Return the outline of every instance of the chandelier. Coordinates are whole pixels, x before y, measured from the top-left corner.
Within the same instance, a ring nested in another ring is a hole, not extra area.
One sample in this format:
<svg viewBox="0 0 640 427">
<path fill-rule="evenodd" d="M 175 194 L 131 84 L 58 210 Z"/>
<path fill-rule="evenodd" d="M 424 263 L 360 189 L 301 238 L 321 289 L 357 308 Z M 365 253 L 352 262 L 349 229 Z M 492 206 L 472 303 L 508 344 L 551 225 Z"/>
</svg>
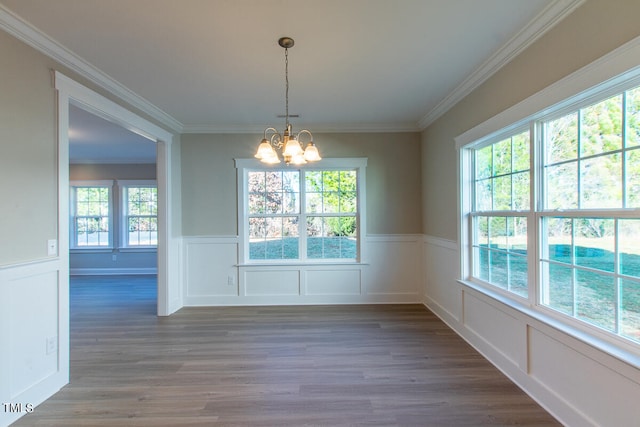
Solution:
<svg viewBox="0 0 640 427">
<path fill-rule="evenodd" d="M 288 49 L 294 46 L 294 40 L 289 37 L 283 37 L 278 40 L 278 44 L 285 50 L 285 81 L 286 85 L 285 94 L 285 129 L 282 135 L 274 127 L 269 127 L 264 130 L 264 135 L 258 147 L 255 157 L 265 163 L 276 164 L 281 162 L 276 149 L 281 150 L 282 156 L 287 165 L 291 164 L 298 165 L 321 160 L 318 150 L 313 141 L 313 136 L 309 130 L 304 129 L 294 135 L 292 131 L 292 127 L 289 121 L 289 91 L 288 68 Z M 309 140 L 304 151 L 300 141 L 300 136 L 308 136 Z"/>
</svg>

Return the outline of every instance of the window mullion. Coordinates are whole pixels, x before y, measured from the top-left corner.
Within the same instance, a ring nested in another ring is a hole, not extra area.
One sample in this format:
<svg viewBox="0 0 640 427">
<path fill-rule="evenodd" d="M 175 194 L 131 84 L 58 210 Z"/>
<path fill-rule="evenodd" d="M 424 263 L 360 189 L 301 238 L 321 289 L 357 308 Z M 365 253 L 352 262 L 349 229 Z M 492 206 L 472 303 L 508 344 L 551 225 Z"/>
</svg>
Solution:
<svg viewBox="0 0 640 427">
<path fill-rule="evenodd" d="M 530 141 L 529 151 L 530 155 L 529 171 L 530 175 L 529 180 L 530 189 L 529 211 L 527 215 L 527 262 L 529 267 L 528 272 L 528 298 L 531 305 L 534 306 L 540 302 L 541 296 L 541 283 L 542 277 L 540 269 L 542 264 L 539 261 L 542 248 L 540 244 L 541 230 L 541 218 L 537 213 L 541 206 L 541 194 L 540 192 L 543 187 L 544 174 L 541 166 L 544 152 L 543 149 L 543 128 L 541 122 L 532 122 L 529 127 Z"/>
<path fill-rule="evenodd" d="M 577 269 L 572 267 L 571 281 L 572 279 L 572 316 L 576 318 L 576 312 L 578 300 L 577 295 Z M 570 255 L 571 266 L 576 266 L 576 261 L 575 232 L 576 227 L 575 218 L 571 218 L 571 242 L 570 246 L 571 250 Z"/>
<path fill-rule="evenodd" d="M 622 97 L 622 151 L 621 155 L 622 169 L 622 209 L 627 208 L 628 204 L 627 203 L 628 198 L 627 197 L 627 163 L 626 159 L 627 155 L 627 121 L 628 117 L 627 110 L 627 92 L 625 91 Z"/>
<path fill-rule="evenodd" d="M 633 207 L 636 161 L 628 161 L 629 154 L 640 149 L 634 139 L 639 124 L 627 122 L 636 118 L 639 91 L 637 78 L 633 87 L 611 96 L 611 89 L 571 104 L 571 108 L 549 109 L 475 142 L 459 146 L 460 154 L 461 252 L 463 278 L 488 286 L 493 285 L 506 291 L 506 295 L 517 294 L 523 281 L 521 247 L 513 247 L 522 240 L 509 241 L 514 236 L 522 237 L 522 229 L 518 217 L 527 221 L 527 284 L 530 304 L 542 310 L 551 309 L 560 320 L 564 315 L 568 324 L 589 329 L 592 325 L 603 330 L 604 337 L 610 334 L 638 342 L 637 291 L 640 260 L 637 234 L 640 230 L 639 209 Z M 517 211 L 525 195 L 524 176 L 515 177 L 514 170 L 525 167 L 514 152 L 525 155 L 513 129 L 526 123 L 529 127 L 529 209 Z M 511 171 L 507 173 L 506 154 L 511 146 Z M 505 231 L 507 246 L 505 250 L 500 249 Z M 506 200 L 509 196 L 509 180 L 511 205 Z M 514 283 L 512 275 L 518 275 Z"/>
<path fill-rule="evenodd" d="M 582 139 L 582 110 L 580 109 L 577 113 L 577 136 L 576 134 L 577 142 L 577 182 L 577 201 L 578 209 L 582 209 L 583 205 L 582 200 Z"/>
<path fill-rule="evenodd" d="M 615 331 L 617 334 L 621 334 L 622 315 L 621 311 L 622 303 L 621 287 L 620 268 L 620 264 L 621 260 L 619 248 L 619 219 L 615 217 L 614 222 L 614 285 L 615 317 Z"/>
<path fill-rule="evenodd" d="M 300 202 L 298 215 L 299 217 L 298 231 L 299 239 L 299 258 L 305 262 L 307 259 L 307 223 L 306 200 L 306 175 L 304 170 L 301 170 L 299 180 L 299 192 Z"/>
</svg>

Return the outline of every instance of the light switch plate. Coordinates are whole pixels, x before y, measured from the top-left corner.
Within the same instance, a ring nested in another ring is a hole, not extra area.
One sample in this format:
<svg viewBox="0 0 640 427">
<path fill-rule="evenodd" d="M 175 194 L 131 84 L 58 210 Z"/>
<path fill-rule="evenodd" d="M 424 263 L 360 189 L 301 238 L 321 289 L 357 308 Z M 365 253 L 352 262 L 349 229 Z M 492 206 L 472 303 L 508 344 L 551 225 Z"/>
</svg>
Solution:
<svg viewBox="0 0 640 427">
<path fill-rule="evenodd" d="M 57 240 L 55 239 L 50 239 L 49 241 L 48 239 L 47 245 L 48 251 L 47 249 L 48 255 L 53 256 L 57 255 Z"/>
</svg>

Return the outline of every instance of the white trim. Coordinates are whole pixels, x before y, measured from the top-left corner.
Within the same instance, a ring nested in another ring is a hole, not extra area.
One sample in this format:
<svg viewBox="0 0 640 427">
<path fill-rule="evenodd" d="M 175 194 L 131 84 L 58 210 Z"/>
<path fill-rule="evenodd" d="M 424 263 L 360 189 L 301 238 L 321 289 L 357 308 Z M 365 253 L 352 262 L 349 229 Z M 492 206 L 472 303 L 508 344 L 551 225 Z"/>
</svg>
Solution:
<svg viewBox="0 0 640 427">
<path fill-rule="evenodd" d="M 422 234 L 369 234 L 365 237 L 367 242 L 415 242 L 420 241 L 424 238 Z"/>
<path fill-rule="evenodd" d="M 238 253 L 239 239 L 235 236 L 196 236 L 183 238 L 183 258 L 184 302 L 186 306 L 253 305 L 355 304 L 420 303 L 423 298 L 420 290 L 422 286 L 422 235 L 378 235 L 362 244 L 370 247 L 371 263 L 306 263 L 238 265 Z"/>
<path fill-rule="evenodd" d="M 320 161 L 316 163 L 308 163 L 304 165 L 290 166 L 291 169 L 318 170 L 324 170 L 332 168 L 349 168 L 347 169 L 359 168 L 363 169 L 366 168 L 368 160 L 366 157 L 356 157 L 352 158 L 324 158 Z M 262 169 L 267 169 L 271 168 L 276 169 L 282 169 L 285 167 L 283 163 L 272 165 L 260 162 L 258 159 L 252 158 L 234 158 L 236 169 L 243 169 L 251 168 Z"/>
<path fill-rule="evenodd" d="M 291 262 L 291 260 L 286 260 L 282 262 L 262 261 L 234 265 L 235 267 L 248 268 L 254 268 L 269 267 L 280 268 L 291 267 L 295 268 L 300 267 L 305 267 L 330 268 L 346 266 L 366 266 L 370 264 L 350 260 L 343 262 L 333 259 L 331 259 L 325 262 L 319 261 L 309 261 Z M 405 240 L 398 240 L 401 241 Z"/>
<path fill-rule="evenodd" d="M 180 122 L 145 99 L 132 91 L 108 75 L 51 38 L 47 35 L 11 11 L 5 6 L 0 3 L 0 28 L 30 46 L 95 84 L 163 124 L 176 133 L 182 132 L 183 126 Z"/>
<path fill-rule="evenodd" d="M 73 276 L 88 275 L 102 275 L 100 276 L 109 275 L 156 275 L 158 271 L 157 268 L 71 268 L 69 274 Z"/>
<path fill-rule="evenodd" d="M 57 392 L 69 382 L 69 294 L 68 253 L 65 252 L 64 241 L 60 239 L 59 256 L 0 266 L 0 291 L 4 297 L 0 299 L 0 329 L 3 341 L 3 349 L 0 353 L 0 402 L 16 402 L 29 403 L 36 407 Z M 16 282 L 35 280 L 44 288 L 55 288 L 56 296 L 55 300 L 50 300 L 46 303 L 57 304 L 57 311 L 60 315 L 45 318 L 58 338 L 55 352 L 49 355 L 58 361 L 50 371 L 40 371 L 37 379 L 26 387 L 22 382 L 20 388 L 16 387 L 16 378 L 12 378 L 18 365 L 25 364 L 36 371 L 39 364 L 43 362 L 42 354 L 37 351 L 33 352 L 34 347 L 18 349 L 11 347 L 12 335 L 21 335 L 32 341 L 37 340 L 42 332 L 37 322 L 33 325 L 16 323 L 15 314 L 9 305 L 18 303 L 32 305 L 26 300 L 17 301 L 12 298 L 12 288 L 22 286 Z M 9 412 L 0 407 L 0 425 L 7 426 L 26 414 L 24 412 Z M 64 225 L 69 219 L 63 216 L 59 223 L 61 236 L 67 231 Z M 60 187 L 64 188 L 65 177 L 62 173 Z"/>
<path fill-rule="evenodd" d="M 69 224 L 69 243 L 70 251 L 80 253 L 86 250 L 105 251 L 112 251 L 116 246 L 116 235 L 114 231 L 117 227 L 119 221 L 115 219 L 115 203 L 114 192 L 115 180 L 75 180 L 69 182 L 69 194 L 70 198 L 69 209 L 69 219 L 73 224 Z M 77 207 L 77 195 L 76 188 L 108 188 L 108 238 L 107 245 L 78 245 L 77 240 L 78 236 L 76 227 Z"/>
<path fill-rule="evenodd" d="M 129 243 L 128 224 L 127 222 L 129 205 L 128 194 L 129 188 L 154 188 L 157 190 L 157 180 L 116 180 L 116 184 L 118 191 L 119 200 L 118 209 L 118 221 L 119 241 L 117 246 L 119 250 L 124 251 L 142 249 L 155 249 L 157 246 L 157 238 L 156 244 L 142 245 L 132 245 Z M 157 223 L 157 214 L 155 215 L 140 215 L 137 217 L 146 217 L 155 218 Z M 156 213 L 157 211 L 157 192 L 156 194 Z"/>
<path fill-rule="evenodd" d="M 183 236 L 183 241 L 187 242 L 191 244 L 206 244 L 229 243 L 236 243 L 236 244 L 240 242 L 240 237 L 231 235 L 228 236 L 224 235 L 217 236 L 201 235 L 194 236 Z"/>
<path fill-rule="evenodd" d="M 249 260 L 248 249 L 245 244 L 248 240 L 249 229 L 246 225 L 248 221 L 248 208 L 246 204 L 246 195 L 248 191 L 247 174 L 248 170 L 286 170 L 282 163 L 273 165 L 263 163 L 254 158 L 236 158 L 235 162 L 237 177 L 238 208 L 237 212 L 238 216 L 239 243 L 238 247 L 239 257 L 239 265 L 243 266 L 280 264 L 285 265 L 297 264 L 302 265 L 318 265 L 326 263 L 333 264 L 367 264 L 366 245 L 362 243 L 367 239 L 366 230 L 366 174 L 367 158 L 326 158 L 317 163 L 295 166 L 291 166 L 292 170 L 306 171 L 338 169 L 352 170 L 356 169 L 358 182 L 357 187 L 357 195 L 358 209 L 356 214 L 358 235 L 357 259 L 336 259 L 325 260 L 319 259 L 307 259 L 305 247 L 301 247 L 300 260 L 267 260 L 263 261 Z M 303 207 L 304 199 L 302 199 L 300 209 L 299 215 L 303 215 Z M 302 241 L 300 245 L 304 245 L 306 241 Z M 300 186 L 305 184 L 301 181 Z"/>
<path fill-rule="evenodd" d="M 157 187 L 157 180 L 136 180 L 126 179 L 122 180 L 117 178 L 116 182 L 118 186 L 123 187 L 127 186 L 128 187 Z"/>
<path fill-rule="evenodd" d="M 75 94 L 70 100 L 71 103 L 104 119 L 117 124 L 128 130 L 155 142 L 162 141 L 170 144 L 173 138 L 173 134 L 167 131 L 125 108 L 77 82 L 58 71 L 54 71 L 55 85 L 56 89 Z"/>
<path fill-rule="evenodd" d="M 0 4 L 0 27 L 8 33 L 124 101 L 162 123 L 175 133 L 260 133 L 267 127 L 222 125 L 200 124 L 185 125 L 174 118 L 51 38 L 12 12 L 5 6 Z M 362 124 L 358 123 L 342 124 L 327 124 L 320 126 L 313 126 L 315 132 L 418 132 L 424 129 L 484 82 L 496 72 L 582 4 L 585 0 L 555 0 L 548 6 L 468 77 L 452 92 L 425 115 L 416 123 L 399 122 L 395 123 Z"/>
<path fill-rule="evenodd" d="M 311 128 L 315 134 L 328 133 L 411 133 L 416 133 L 422 131 L 416 123 L 407 123 L 399 122 L 397 123 L 354 123 L 312 124 L 307 125 L 301 124 L 297 124 L 297 128 Z M 274 124 L 254 125 L 217 125 L 199 124 L 189 125 L 185 124 L 182 133 L 189 134 L 262 134 L 265 128 L 272 126 Z"/>
<path fill-rule="evenodd" d="M 557 0 L 552 2 L 535 18 L 530 22 L 517 34 L 512 38 L 468 77 L 445 98 L 426 114 L 418 123 L 420 129 L 423 130 L 483 83 L 543 35 L 550 29 L 584 3 L 585 0 Z"/>
<path fill-rule="evenodd" d="M 451 240 L 432 236 L 424 235 L 424 242 L 427 244 L 442 247 L 449 250 L 456 251 L 459 249 L 458 242 Z"/>
<path fill-rule="evenodd" d="M 548 114 L 549 109 L 561 108 L 568 99 L 578 96 L 588 97 L 591 92 L 596 91 L 601 87 L 615 85 L 621 81 L 628 80 L 640 75 L 640 67 L 637 60 L 640 55 L 640 37 L 636 37 L 618 48 L 562 79 L 478 125 L 461 134 L 454 138 L 456 148 L 459 149 L 471 143 L 490 138 L 513 127 L 521 126 L 525 121 L 530 121 Z"/>
<path fill-rule="evenodd" d="M 431 257 L 424 259 L 428 281 L 425 305 L 466 341 L 562 423 L 569 426 L 604 425 L 602 420 L 612 420 L 612 411 L 622 410 L 614 415 L 618 425 L 635 425 L 635 409 L 619 399 L 606 399 L 618 385 L 624 390 L 625 396 L 635 396 L 640 388 L 640 370 L 634 365 L 640 358 L 636 352 L 629 353 L 632 363 L 611 355 L 564 330 L 566 326 L 547 322 L 539 316 L 546 315 L 536 312 L 525 304 L 512 301 L 499 294 L 493 295 L 485 289 L 455 278 L 456 249 L 427 243 L 428 249 L 425 253 Z M 540 376 L 540 372 L 547 371 L 560 373 L 556 378 L 553 374 Z M 570 381 L 575 377 L 582 380 L 579 388 Z M 425 236 L 425 242 L 441 240 L 432 236 Z M 545 362 L 544 358 L 546 353 L 553 353 L 552 360 Z M 535 341 L 534 337 L 544 337 L 545 342 Z M 587 371 L 582 369 L 586 364 L 593 370 Z M 627 423 L 619 420 L 634 420 Z"/>
<path fill-rule="evenodd" d="M 69 180 L 69 187 L 107 187 L 111 188 L 114 184 L 115 180 Z"/>
<path fill-rule="evenodd" d="M 72 103 L 103 118 L 118 124 L 131 131 L 157 142 L 158 229 L 158 315 L 167 316 L 181 307 L 180 288 L 180 280 L 172 278 L 179 277 L 180 246 L 176 241 L 172 229 L 173 225 L 171 208 L 172 204 L 172 166 L 171 147 L 174 135 L 90 89 L 76 82 L 58 71 L 54 71 L 55 87 L 58 91 L 59 113 L 58 123 L 59 133 L 59 175 L 67 174 L 66 180 L 60 180 L 66 187 L 60 189 L 59 209 L 64 216 L 66 235 L 60 238 L 60 249 L 68 251 L 69 234 L 68 229 L 69 184 L 68 179 L 69 162 L 68 153 L 68 105 Z"/>
<path fill-rule="evenodd" d="M 560 333 L 572 337 L 576 341 L 569 341 L 563 338 L 558 339 L 575 350 L 584 353 L 584 348 L 593 347 L 603 353 L 612 356 L 622 364 L 616 365 L 615 370 L 622 375 L 640 384 L 640 355 L 631 348 L 611 344 L 608 340 L 600 339 L 585 328 L 580 328 L 565 322 L 550 314 L 550 310 L 541 311 L 539 308 L 530 306 L 503 294 L 499 289 L 493 289 L 465 280 L 458 280 L 460 284 L 478 294 L 488 297 L 486 302 L 498 309 L 503 310 L 506 306 L 521 314 L 521 319 L 528 322 L 535 321 L 537 329 L 543 329 L 547 333 L 556 335 Z M 614 369 L 611 363 L 606 363 L 607 368 Z M 597 358 L 593 359 L 601 363 L 606 364 Z"/>
<path fill-rule="evenodd" d="M 539 266 L 539 237 L 531 240 L 532 236 L 540 236 L 538 217 L 552 212 L 542 211 L 535 201 L 536 189 L 541 180 L 535 174 L 540 172 L 540 156 L 536 122 L 548 119 L 573 108 L 578 109 L 592 101 L 597 101 L 640 84 L 640 67 L 637 62 L 640 52 L 640 36 L 631 41 L 497 115 L 454 138 L 458 152 L 458 218 L 460 274 L 460 283 L 535 319 L 565 333 L 588 345 L 627 363 L 636 368 L 640 368 L 640 359 L 637 352 L 637 343 L 632 343 L 620 336 L 588 324 L 570 316 L 563 316 L 538 302 L 540 289 Z M 532 199 L 531 210 L 522 213 L 530 219 L 535 215 L 535 220 L 529 222 L 529 242 L 537 242 L 528 255 L 529 265 L 536 266 L 529 276 L 529 299 L 523 304 L 518 298 L 471 279 L 469 268 L 472 257 L 470 250 L 468 216 L 472 209 L 470 195 L 472 190 L 470 154 L 468 148 L 492 142 L 506 133 L 511 133 L 525 124 L 529 125 L 532 136 Z M 590 216 L 598 213 L 607 215 L 635 217 L 636 212 L 605 211 L 601 210 L 579 211 L 569 210 L 565 215 L 569 217 Z"/>
<path fill-rule="evenodd" d="M 327 124 L 320 126 L 314 126 L 314 132 L 419 132 L 424 129 L 484 82 L 495 73 L 583 3 L 585 0 L 555 0 L 539 14 L 448 95 L 416 123 L 399 122 L 395 123 L 362 124 L 358 123 L 342 124 Z M 0 27 L 8 33 L 126 102 L 163 124 L 176 133 L 260 133 L 268 126 L 244 126 L 200 124 L 185 125 L 174 118 L 51 38 L 0 4 Z"/>
</svg>

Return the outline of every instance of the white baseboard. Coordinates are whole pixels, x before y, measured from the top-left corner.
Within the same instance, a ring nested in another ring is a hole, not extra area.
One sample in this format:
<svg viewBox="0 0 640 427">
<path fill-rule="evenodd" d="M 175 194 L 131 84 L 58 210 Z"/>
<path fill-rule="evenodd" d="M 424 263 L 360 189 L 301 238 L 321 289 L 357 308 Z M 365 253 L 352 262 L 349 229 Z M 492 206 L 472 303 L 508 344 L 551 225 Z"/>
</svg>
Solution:
<svg viewBox="0 0 640 427">
<path fill-rule="evenodd" d="M 153 275 L 157 274 L 157 268 L 71 268 L 69 272 L 71 276 L 94 275 Z"/>
<path fill-rule="evenodd" d="M 562 423 L 568 426 L 637 425 L 637 409 L 625 402 L 626 396 L 636 396 L 640 394 L 640 369 L 590 344 L 566 333 L 527 310 L 506 303 L 486 290 L 480 290 L 458 281 L 458 256 L 457 245 L 425 235 L 425 281 L 424 304 L 488 360 Z"/>
</svg>

